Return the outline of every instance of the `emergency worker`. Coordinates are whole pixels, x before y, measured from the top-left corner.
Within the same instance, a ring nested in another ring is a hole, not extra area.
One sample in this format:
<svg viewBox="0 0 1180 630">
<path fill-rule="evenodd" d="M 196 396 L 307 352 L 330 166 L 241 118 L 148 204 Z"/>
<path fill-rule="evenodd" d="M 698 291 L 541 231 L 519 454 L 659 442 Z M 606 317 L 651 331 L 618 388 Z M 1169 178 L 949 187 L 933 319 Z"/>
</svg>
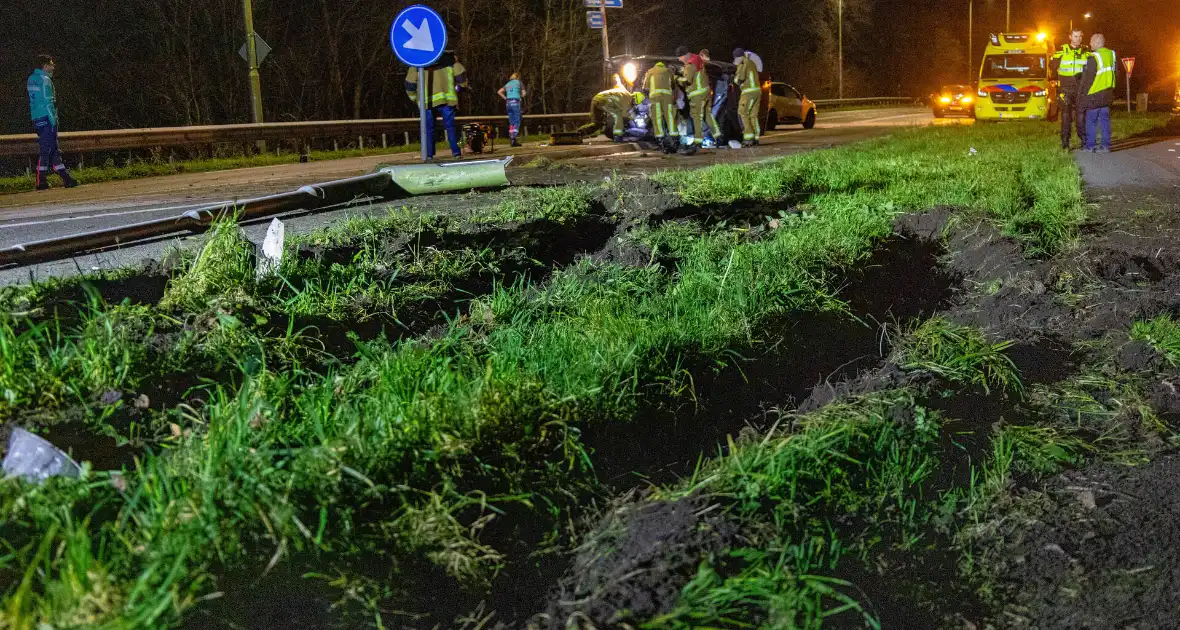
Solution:
<svg viewBox="0 0 1180 630">
<path fill-rule="evenodd" d="M 78 186 L 78 182 L 73 178 L 64 164 L 58 144 L 58 118 L 55 93 L 52 77 L 55 69 L 54 59 L 48 55 L 38 55 L 37 60 L 38 66 L 29 76 L 27 82 L 27 90 L 30 106 L 30 113 L 33 125 L 38 137 L 39 153 L 39 160 L 36 173 L 36 190 L 44 190 L 50 188 L 47 179 L 50 168 L 59 175 L 67 188 Z"/>
<path fill-rule="evenodd" d="M 701 145 L 705 137 L 706 121 L 714 139 L 720 137 L 720 130 L 712 111 L 710 95 L 710 81 L 702 59 L 699 55 L 689 52 L 688 48 L 683 46 L 677 49 L 677 56 L 682 64 L 681 75 L 679 80 L 688 102 L 693 129 L 692 145 Z"/>
<path fill-rule="evenodd" d="M 1110 110 L 1114 100 L 1118 59 L 1116 51 L 1106 48 L 1104 34 L 1094 34 L 1091 39 L 1091 51 L 1079 87 L 1086 115 L 1086 130 L 1084 150 L 1099 153 L 1109 153 L 1111 133 Z"/>
<path fill-rule="evenodd" d="M 426 90 L 425 117 L 428 142 L 427 151 L 427 159 L 432 159 L 435 153 L 434 128 L 436 114 L 442 117 L 448 141 L 454 158 L 459 159 L 461 155 L 455 123 L 459 92 L 467 87 L 467 79 L 464 66 L 457 61 L 453 51 L 446 51 L 434 65 L 426 68 Z M 411 101 L 417 104 L 418 92 L 418 69 L 411 67 L 407 73 L 405 81 L 405 89 Z"/>
<path fill-rule="evenodd" d="M 613 89 L 601 92 L 594 96 L 591 106 L 591 116 L 592 122 L 580 128 L 579 132 L 583 135 L 594 135 L 603 131 L 609 124 L 611 131 L 612 139 L 616 142 L 620 142 L 625 134 L 627 125 L 627 117 L 634 99 L 642 99 L 642 92 L 636 92 L 634 96 L 621 86 Z"/>
<path fill-rule="evenodd" d="M 1072 128 L 1075 127 L 1082 147 L 1086 144 L 1085 116 L 1079 107 L 1080 101 L 1078 87 L 1090 53 L 1089 48 L 1083 45 L 1083 33 L 1079 28 L 1071 32 L 1070 41 L 1055 52 L 1051 60 L 1051 67 L 1056 74 L 1059 82 L 1058 92 L 1062 149 L 1069 150 L 1071 144 Z"/>
<path fill-rule="evenodd" d="M 746 51 L 740 48 L 733 50 L 735 70 L 733 82 L 740 88 L 741 92 L 738 105 L 743 134 L 742 146 L 747 147 L 756 145 L 761 134 L 758 120 L 762 90 L 758 72 L 755 62 L 746 55 Z"/>
<path fill-rule="evenodd" d="M 669 138 L 679 138 L 679 131 L 676 116 L 675 99 L 673 89 L 673 72 L 667 68 L 663 62 L 657 62 L 645 75 L 642 84 L 647 93 L 649 102 L 649 110 L 655 127 L 654 131 L 657 141 L 664 143 Z"/>
</svg>

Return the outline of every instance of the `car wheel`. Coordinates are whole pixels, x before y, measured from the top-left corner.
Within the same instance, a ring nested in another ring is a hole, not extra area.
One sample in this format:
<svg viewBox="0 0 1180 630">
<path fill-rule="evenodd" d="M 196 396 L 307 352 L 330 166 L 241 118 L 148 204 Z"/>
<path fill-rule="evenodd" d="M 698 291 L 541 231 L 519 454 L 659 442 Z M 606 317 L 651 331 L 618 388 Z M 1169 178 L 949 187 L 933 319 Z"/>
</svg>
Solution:
<svg viewBox="0 0 1180 630">
<path fill-rule="evenodd" d="M 815 109 L 808 110 L 808 112 L 802 124 L 804 129 L 810 129 L 814 128 L 816 120 L 816 114 Z"/>
<path fill-rule="evenodd" d="M 766 127 L 767 130 L 775 130 L 778 124 L 778 118 L 776 110 L 771 110 L 768 114 L 767 118 Z"/>
</svg>

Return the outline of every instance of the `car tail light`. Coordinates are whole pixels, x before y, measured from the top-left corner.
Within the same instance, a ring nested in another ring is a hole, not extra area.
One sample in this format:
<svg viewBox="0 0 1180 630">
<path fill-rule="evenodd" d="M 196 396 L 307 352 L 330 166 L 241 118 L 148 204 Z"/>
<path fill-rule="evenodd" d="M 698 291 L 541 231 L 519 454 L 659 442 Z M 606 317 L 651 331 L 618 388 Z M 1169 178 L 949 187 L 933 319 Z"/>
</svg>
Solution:
<svg viewBox="0 0 1180 630">
<path fill-rule="evenodd" d="M 965 104 L 969 104 L 973 102 L 974 98 L 968 95 L 963 97 L 962 98 L 961 102 Z"/>
<path fill-rule="evenodd" d="M 940 102 L 946 104 L 951 102 L 951 98 L 947 96 L 944 96 L 940 98 Z"/>
</svg>

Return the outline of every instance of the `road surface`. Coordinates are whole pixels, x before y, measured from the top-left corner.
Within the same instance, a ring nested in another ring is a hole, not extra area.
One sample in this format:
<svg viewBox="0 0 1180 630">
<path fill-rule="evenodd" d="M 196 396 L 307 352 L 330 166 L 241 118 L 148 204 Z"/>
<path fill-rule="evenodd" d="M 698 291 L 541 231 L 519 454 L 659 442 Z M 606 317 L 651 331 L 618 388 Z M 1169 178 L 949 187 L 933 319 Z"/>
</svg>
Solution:
<svg viewBox="0 0 1180 630">
<path fill-rule="evenodd" d="M 188 209 L 293 190 L 303 185 L 371 173 L 377 164 L 414 161 L 415 154 L 386 155 L 205 173 L 165 176 L 0 196 L 0 247 L 177 215 Z M 930 124 L 934 120 L 928 110 L 909 107 L 843 111 L 821 114 L 815 128 L 807 131 L 795 126 L 765 133 L 761 146 L 748 150 L 716 150 L 685 157 L 630 149 L 630 145 L 595 144 L 589 151 L 613 153 L 569 158 L 578 169 L 566 172 L 520 168 L 510 169 L 508 178 L 517 186 L 594 178 L 613 171 L 637 172 L 678 167 L 702 166 L 714 163 L 752 161 L 855 142 L 890 133 L 900 128 Z M 171 237 L 157 241 L 51 263 L 0 270 L 0 285 L 134 265 L 144 259 L 159 259 L 170 246 L 193 247 L 195 238 Z M 392 202 L 354 204 L 346 208 L 312 214 L 294 213 L 285 217 L 288 233 L 306 233 L 351 215 L 385 212 L 391 205 L 448 206 L 488 202 L 463 195 L 439 195 Z M 516 167 L 540 155 L 557 156 L 568 155 L 568 147 L 527 146 L 517 152 Z M 247 236 L 260 242 L 269 219 L 246 226 Z"/>
</svg>

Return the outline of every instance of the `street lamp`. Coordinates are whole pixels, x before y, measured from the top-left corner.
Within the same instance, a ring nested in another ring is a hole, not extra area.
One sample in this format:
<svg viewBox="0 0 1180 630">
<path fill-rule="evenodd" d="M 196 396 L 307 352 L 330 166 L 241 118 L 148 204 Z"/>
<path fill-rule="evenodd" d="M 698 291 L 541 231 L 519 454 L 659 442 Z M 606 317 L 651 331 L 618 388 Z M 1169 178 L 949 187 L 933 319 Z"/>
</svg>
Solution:
<svg viewBox="0 0 1180 630">
<path fill-rule="evenodd" d="M 969 0 L 969 39 L 967 60 L 968 66 L 968 76 L 967 74 L 968 83 L 970 83 L 972 79 L 972 68 L 973 46 L 973 8 L 974 0 Z"/>
<path fill-rule="evenodd" d="M 842 100 L 844 98 L 843 93 L 843 53 L 842 30 L 842 12 L 843 0 L 837 0 L 838 6 L 838 94 L 838 98 Z"/>
</svg>

